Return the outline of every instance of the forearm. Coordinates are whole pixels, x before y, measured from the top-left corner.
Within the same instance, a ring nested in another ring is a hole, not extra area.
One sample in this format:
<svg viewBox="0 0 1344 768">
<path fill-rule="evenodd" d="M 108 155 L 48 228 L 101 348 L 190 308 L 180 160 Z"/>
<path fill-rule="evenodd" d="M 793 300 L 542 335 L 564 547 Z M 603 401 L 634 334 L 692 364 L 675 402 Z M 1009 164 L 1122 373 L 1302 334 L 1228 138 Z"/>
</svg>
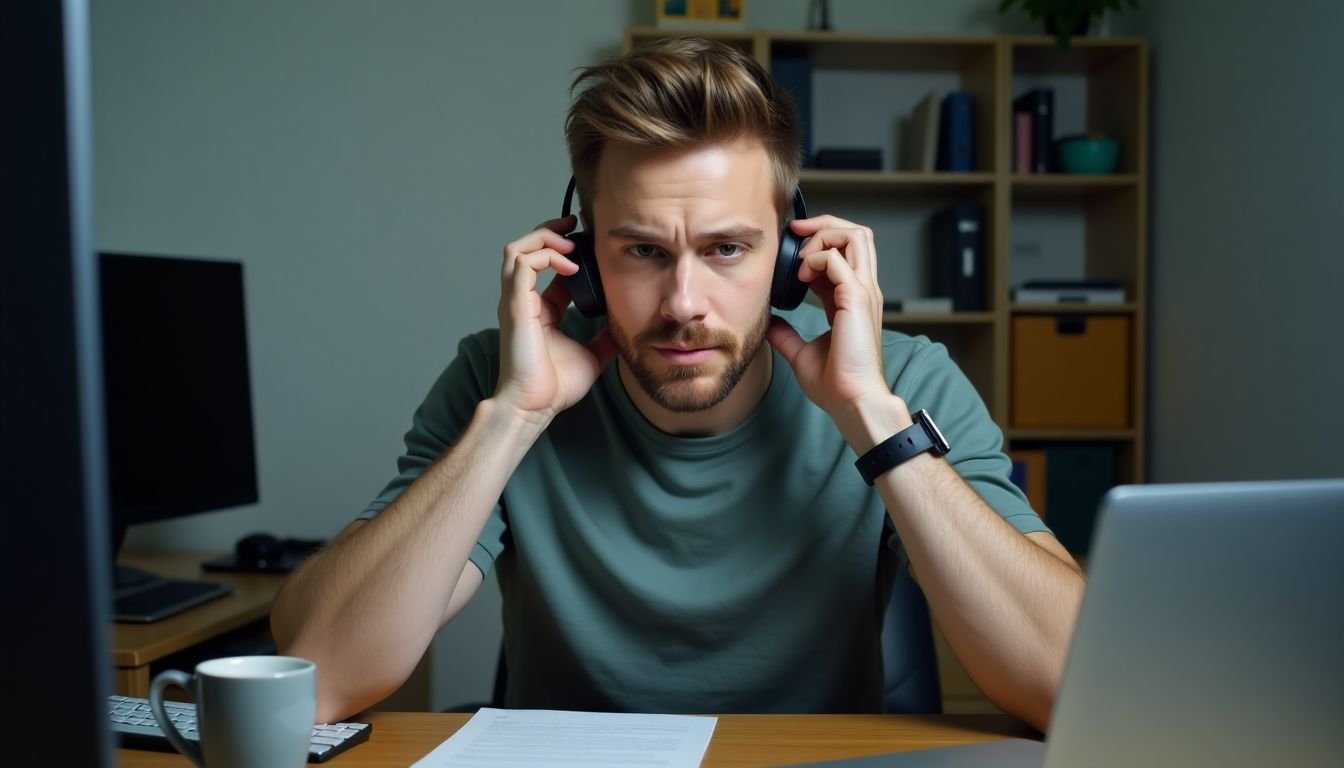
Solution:
<svg viewBox="0 0 1344 768">
<path fill-rule="evenodd" d="M 453 591 L 503 486 L 544 426 L 521 422 L 489 400 L 481 402 L 461 439 L 376 518 L 335 541 L 295 573 L 278 596 L 272 614 L 272 630 L 281 651 L 318 662 L 320 698 L 325 711 L 334 708 L 342 716 L 379 700 L 408 677 L 437 631 L 447 619 Z"/>
<path fill-rule="evenodd" d="M 994 703 L 1044 731 L 1062 674 L 1072 630 L 1084 588 L 1083 577 L 1066 555 L 1058 557 L 1018 532 L 983 501 L 946 461 L 926 453 L 907 461 L 879 477 L 876 483 L 939 627 L 973 679 Z M 902 403 L 897 398 L 890 410 L 871 411 L 848 424 L 846 437 L 859 454 L 911 423 Z"/>
</svg>

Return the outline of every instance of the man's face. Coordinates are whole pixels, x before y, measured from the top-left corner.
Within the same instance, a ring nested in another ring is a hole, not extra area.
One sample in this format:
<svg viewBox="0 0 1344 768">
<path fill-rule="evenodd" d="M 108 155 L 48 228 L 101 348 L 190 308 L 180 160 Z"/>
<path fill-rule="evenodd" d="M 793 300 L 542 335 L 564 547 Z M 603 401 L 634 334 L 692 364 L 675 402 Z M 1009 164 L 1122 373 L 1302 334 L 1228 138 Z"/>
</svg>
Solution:
<svg viewBox="0 0 1344 768">
<path fill-rule="evenodd" d="M 609 325 L 621 358 L 650 399 L 671 412 L 703 411 L 724 401 L 761 348 L 769 318 L 769 292 L 778 243 L 778 217 L 768 155 L 760 143 L 743 141 L 686 151 L 657 153 L 616 145 L 605 147 L 599 164 L 593 201 L 596 255 L 607 302 Z"/>
</svg>

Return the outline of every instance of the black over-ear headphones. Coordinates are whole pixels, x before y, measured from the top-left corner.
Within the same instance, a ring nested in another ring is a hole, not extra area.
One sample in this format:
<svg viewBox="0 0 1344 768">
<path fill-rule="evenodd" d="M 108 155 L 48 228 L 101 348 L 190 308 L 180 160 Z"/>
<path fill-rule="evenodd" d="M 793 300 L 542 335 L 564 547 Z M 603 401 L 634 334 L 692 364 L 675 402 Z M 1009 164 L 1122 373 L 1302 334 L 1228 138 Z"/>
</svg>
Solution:
<svg viewBox="0 0 1344 768">
<path fill-rule="evenodd" d="M 592 318 L 606 314 L 606 303 L 594 250 L 593 234 L 587 230 L 573 232 L 566 236 L 576 247 L 567 257 L 579 266 L 578 272 L 565 278 L 574 304 L 584 316 Z M 771 288 L 770 302 L 772 307 L 783 310 L 790 310 L 798 307 L 807 293 L 807 285 L 798 278 L 801 262 L 800 254 L 806 238 L 793 233 L 787 222 L 781 231 Z M 793 219 L 807 218 L 805 201 L 800 189 L 795 188 L 793 198 Z M 576 184 L 575 178 L 571 177 L 564 197 L 562 217 L 569 217 Z"/>
</svg>

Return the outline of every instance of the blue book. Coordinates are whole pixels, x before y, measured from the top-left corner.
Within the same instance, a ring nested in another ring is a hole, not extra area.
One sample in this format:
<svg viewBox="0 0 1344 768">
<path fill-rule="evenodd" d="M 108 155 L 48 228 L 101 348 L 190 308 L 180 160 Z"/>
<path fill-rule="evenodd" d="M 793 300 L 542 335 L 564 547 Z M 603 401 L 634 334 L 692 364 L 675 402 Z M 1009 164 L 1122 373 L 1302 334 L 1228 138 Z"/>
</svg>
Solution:
<svg viewBox="0 0 1344 768">
<path fill-rule="evenodd" d="M 975 167 L 975 112 L 973 95 L 965 91 L 955 91 L 947 94 L 941 103 L 940 116 L 937 169 L 944 171 L 973 171 Z"/>
</svg>

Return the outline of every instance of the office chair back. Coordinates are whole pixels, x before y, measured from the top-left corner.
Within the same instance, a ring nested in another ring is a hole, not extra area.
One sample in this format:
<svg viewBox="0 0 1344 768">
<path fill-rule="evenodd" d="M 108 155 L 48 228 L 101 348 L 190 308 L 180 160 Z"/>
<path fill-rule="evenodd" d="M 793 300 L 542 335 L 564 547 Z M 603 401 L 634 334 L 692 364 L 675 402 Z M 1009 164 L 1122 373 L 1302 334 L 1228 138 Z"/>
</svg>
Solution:
<svg viewBox="0 0 1344 768">
<path fill-rule="evenodd" d="M 880 640 L 884 669 L 883 692 L 884 709 L 888 713 L 913 714 L 938 714 L 942 713 L 941 690 L 929 611 L 924 595 L 906 568 L 900 567 L 884 614 Z"/>
</svg>

